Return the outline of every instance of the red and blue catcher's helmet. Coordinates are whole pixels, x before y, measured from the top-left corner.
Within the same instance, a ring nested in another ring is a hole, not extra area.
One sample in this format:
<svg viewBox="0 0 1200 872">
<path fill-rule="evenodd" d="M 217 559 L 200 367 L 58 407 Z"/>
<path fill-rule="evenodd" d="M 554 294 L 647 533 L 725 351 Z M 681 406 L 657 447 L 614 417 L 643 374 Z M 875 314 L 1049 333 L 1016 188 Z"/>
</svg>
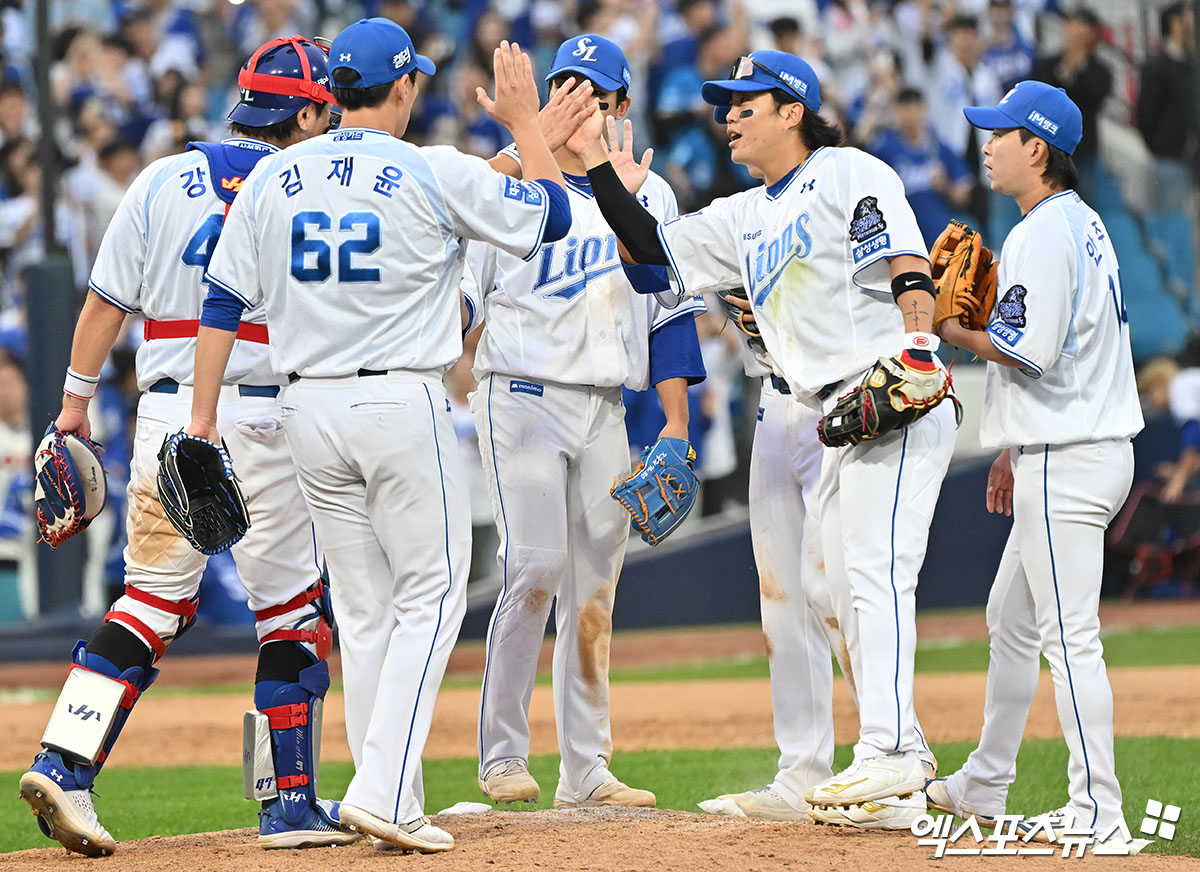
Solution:
<svg viewBox="0 0 1200 872">
<path fill-rule="evenodd" d="M 303 37 L 298 35 L 271 41 L 258 48 L 239 72 L 238 81 L 241 97 L 228 116 L 229 120 L 246 127 L 259 128 L 268 127 L 284 121 L 296 114 L 309 102 L 334 104 L 334 99 L 329 88 L 327 49 Z"/>
</svg>

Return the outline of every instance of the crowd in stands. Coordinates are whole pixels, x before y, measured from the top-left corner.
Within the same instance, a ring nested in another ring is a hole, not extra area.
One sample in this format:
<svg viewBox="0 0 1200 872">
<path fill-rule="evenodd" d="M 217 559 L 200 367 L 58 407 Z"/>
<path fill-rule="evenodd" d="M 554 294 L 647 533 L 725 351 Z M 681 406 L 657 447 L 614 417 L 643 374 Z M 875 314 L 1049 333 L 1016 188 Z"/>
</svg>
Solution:
<svg viewBox="0 0 1200 872">
<path fill-rule="evenodd" d="M 489 158 L 508 142 L 504 132 L 475 102 L 475 88 L 490 86 L 492 49 L 505 37 L 520 42 L 543 71 L 564 37 L 597 32 L 621 43 L 632 66 L 631 116 L 640 148 L 654 146 L 654 168 L 672 184 L 682 212 L 757 183 L 729 160 L 726 134 L 699 95 L 703 80 L 723 77 L 739 56 L 764 47 L 796 53 L 812 63 L 822 83 L 823 115 L 841 125 L 849 143 L 870 151 L 897 169 L 929 243 L 953 216 L 988 229 L 995 248 L 1019 216 L 1003 212 L 982 174 L 979 132 L 965 122 L 962 106 L 995 103 L 1016 80 L 1035 78 L 1063 87 L 1084 112 L 1084 137 L 1076 154 L 1085 199 L 1114 183 L 1102 167 L 1099 117 L 1105 112 L 1140 135 L 1153 160 L 1154 209 L 1182 216 L 1191 235 L 1198 158 L 1192 70 L 1195 26 L 1189 2 L 1136 1 L 1153 28 L 1131 46 L 1103 15 L 1123 6 L 1096 0 L 1097 10 L 1075 0 L 94 0 L 58 0 L 50 6 L 52 40 L 41 51 L 49 61 L 54 128 L 39 130 L 36 110 L 34 0 L 0 0 L 0 420 L 6 482 L 28 468 L 28 423 L 8 400 L 10 373 L 20 377 L 24 346 L 24 269 L 44 256 L 39 149 L 56 149 L 65 168 L 57 189 L 57 237 L 69 255 L 81 299 L 100 238 L 128 184 L 145 165 L 196 140 L 222 138 L 239 67 L 259 43 L 292 33 L 330 37 L 359 16 L 385 15 L 408 29 L 419 51 L 437 62 L 438 74 L 426 83 L 407 138 L 420 144 L 447 144 Z M 743 382 L 734 347 L 738 340 L 714 314 L 700 325 L 710 378 L 695 390 L 695 436 L 706 476 L 711 482 L 705 512 L 745 495 L 744 479 L 757 387 Z M 132 322 L 125 348 L 105 371 L 110 461 L 128 450 L 122 431 L 136 403 L 131 351 L 140 340 L 140 326 Z M 1119 49 L 1137 75 L 1133 94 L 1118 94 L 1113 68 L 1098 52 L 1102 45 Z M 653 411 L 631 418 L 631 443 L 653 438 Z M 466 364 L 451 373 L 459 402 L 473 386 Z M 119 581 L 122 524 L 117 522 L 110 572 Z M 0 521 L 0 539 L 20 526 Z M 1178 269 L 1190 279 L 1194 257 Z M 462 436 L 471 439 L 468 414 Z"/>
</svg>

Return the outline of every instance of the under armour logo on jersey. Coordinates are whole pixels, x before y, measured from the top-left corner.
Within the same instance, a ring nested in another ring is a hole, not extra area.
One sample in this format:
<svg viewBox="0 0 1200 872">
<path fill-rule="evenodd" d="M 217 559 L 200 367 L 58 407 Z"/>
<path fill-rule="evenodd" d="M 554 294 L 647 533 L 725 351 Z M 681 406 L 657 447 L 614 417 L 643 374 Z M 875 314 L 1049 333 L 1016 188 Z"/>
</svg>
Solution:
<svg viewBox="0 0 1200 872">
<path fill-rule="evenodd" d="M 339 62 L 345 63 L 351 61 L 351 53 L 341 53 L 339 56 Z"/>
<path fill-rule="evenodd" d="M 411 53 L 410 49 L 406 48 L 404 50 L 394 55 L 392 59 L 393 66 L 396 70 L 400 68 L 411 61 Z"/>
<path fill-rule="evenodd" d="M 811 192 L 811 191 L 815 190 L 815 179 L 812 179 L 803 183 L 800 188 L 799 193 Z"/>
<path fill-rule="evenodd" d="M 597 60 L 594 56 L 597 46 L 593 44 L 590 37 L 582 37 L 578 40 L 576 49 L 571 56 L 580 58 L 582 62 L 596 62 Z"/>
<path fill-rule="evenodd" d="M 649 200 L 648 195 L 643 194 L 636 197 L 642 206 L 648 208 L 649 206 Z"/>
</svg>

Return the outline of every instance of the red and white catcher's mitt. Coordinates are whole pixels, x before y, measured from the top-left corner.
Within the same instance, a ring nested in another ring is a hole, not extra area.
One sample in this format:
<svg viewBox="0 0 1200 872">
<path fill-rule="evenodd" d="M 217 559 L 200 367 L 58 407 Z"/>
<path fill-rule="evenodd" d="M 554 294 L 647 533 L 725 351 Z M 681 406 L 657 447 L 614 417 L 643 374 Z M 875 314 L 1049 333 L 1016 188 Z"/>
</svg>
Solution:
<svg viewBox="0 0 1200 872">
<path fill-rule="evenodd" d="M 53 550 L 71 537 L 86 528 L 105 506 L 107 492 L 107 482 L 98 444 L 72 433 L 64 433 L 51 424 L 34 454 L 34 494 L 40 541 L 46 541 Z"/>
</svg>

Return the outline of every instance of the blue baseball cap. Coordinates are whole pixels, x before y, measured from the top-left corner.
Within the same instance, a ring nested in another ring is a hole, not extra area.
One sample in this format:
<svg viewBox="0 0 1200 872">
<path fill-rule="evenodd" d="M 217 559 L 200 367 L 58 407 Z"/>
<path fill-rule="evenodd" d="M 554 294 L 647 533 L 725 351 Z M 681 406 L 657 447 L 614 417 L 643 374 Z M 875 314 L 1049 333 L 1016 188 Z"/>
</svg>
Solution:
<svg viewBox="0 0 1200 872">
<path fill-rule="evenodd" d="M 427 75 L 434 75 L 437 66 L 428 58 L 416 53 L 411 39 L 404 29 L 389 19 L 376 17 L 357 21 L 346 28 L 334 39 L 330 47 L 329 70 L 331 80 L 336 70 L 347 69 L 359 74 L 360 80 L 353 85 L 336 87 L 363 89 L 395 81 L 415 69 Z"/>
<path fill-rule="evenodd" d="M 819 111 L 821 105 L 820 86 L 816 74 L 807 62 L 791 54 L 773 50 L 760 50 L 739 59 L 733 65 L 726 80 L 706 81 L 700 91 L 705 102 L 718 107 L 714 114 L 718 123 L 724 123 L 734 92 L 757 92 L 775 90 L 797 100 L 812 111 Z"/>
<path fill-rule="evenodd" d="M 629 66 L 623 51 L 617 43 L 596 34 L 587 34 L 565 40 L 557 50 L 550 71 L 545 78 L 546 82 L 564 73 L 577 73 L 607 91 L 629 90 L 631 78 Z"/>
<path fill-rule="evenodd" d="M 1017 84 L 1004 96 L 996 107 L 967 107 L 963 110 L 966 118 L 975 127 L 987 130 L 1024 128 L 1068 154 L 1072 154 L 1082 138 L 1082 113 L 1064 90 L 1039 81 L 1027 80 Z"/>
</svg>

